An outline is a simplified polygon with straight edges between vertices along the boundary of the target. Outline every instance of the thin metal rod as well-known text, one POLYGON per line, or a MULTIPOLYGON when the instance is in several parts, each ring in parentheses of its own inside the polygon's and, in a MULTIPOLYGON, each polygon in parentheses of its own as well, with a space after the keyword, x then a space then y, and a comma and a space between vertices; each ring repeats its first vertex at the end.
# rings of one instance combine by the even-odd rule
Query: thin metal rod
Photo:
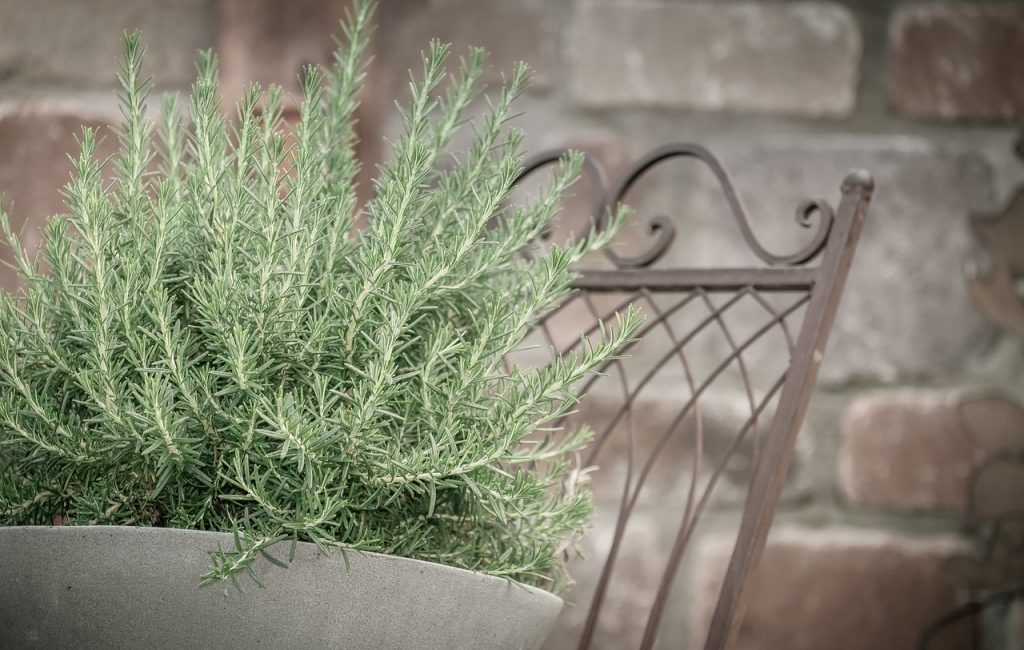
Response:
POLYGON ((767 436, 762 456, 755 466, 737 540, 713 616, 705 650, 725 650, 736 634, 745 599, 749 593, 749 573, 759 560, 792 457, 797 432, 803 420, 837 308, 864 222, 874 183, 866 172, 852 172, 845 180, 832 234, 836 239, 826 251, 820 267, 820 285, 813 292, 792 362, 791 371, 767 436))
POLYGON ((748 433, 757 426, 758 418, 785 383, 787 374, 783 373, 761 401, 752 411, 739 433, 731 443, 722 462, 717 466, 702 494, 692 520, 683 522, 678 532, 659 586, 655 600, 648 617, 640 650, 650 650, 656 641, 660 623, 685 550, 696 529, 697 522, 709 501, 715 486, 725 470, 727 463, 739 448, 748 433))
MULTIPOLYGON (((627 486, 629 497, 625 507, 620 510, 620 515, 591 606, 585 630, 586 644, 581 643, 580 648, 587 648, 593 633, 600 608, 616 562, 624 534, 626 522, 634 510, 640 494, 662 450, 671 438, 673 433, 690 411, 696 408, 702 395, 740 354, 775 326, 775 321, 766 324, 751 335, 723 360, 697 388, 683 408, 665 429, 647 458, 634 486, 627 486)), ((630 409, 641 386, 650 380, 656 370, 649 373, 631 393, 625 406, 619 410, 611 425, 592 443, 591 453, 585 462, 588 466, 594 464, 596 454, 626 410, 630 409)), ((669 358, 684 347, 688 338, 696 334, 691 331, 689 337, 674 345, 668 355, 659 362, 659 367, 669 358)), ((783 313, 781 318, 802 306, 806 295, 783 313)), ((718 307, 715 312, 720 312, 735 302, 735 298, 725 305, 718 307)), ((705 323, 713 322, 713 316, 706 319, 705 323)), ((724 469, 720 466, 716 471, 716 475, 724 469)), ((698 513, 694 518, 698 517, 702 506, 698 506, 698 513)), ((740 435, 745 435, 745 429, 740 435)))
POLYGON ((654 292, 681 292, 701 289, 711 292, 731 292, 746 288, 766 292, 783 292, 806 291, 812 289, 819 270, 814 267, 794 268, 742 269, 670 269, 583 270, 573 284, 574 288, 594 292, 621 292, 645 289, 654 292))

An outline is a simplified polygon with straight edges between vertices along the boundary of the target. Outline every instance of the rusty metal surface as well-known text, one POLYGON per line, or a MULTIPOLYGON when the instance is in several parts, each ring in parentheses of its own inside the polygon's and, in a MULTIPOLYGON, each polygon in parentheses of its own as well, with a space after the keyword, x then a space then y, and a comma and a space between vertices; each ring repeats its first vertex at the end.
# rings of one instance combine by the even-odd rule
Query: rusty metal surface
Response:
MULTIPOLYGON (((639 340, 622 352, 630 357, 612 361, 580 389, 591 396, 595 437, 585 455, 584 465, 623 466, 623 470, 598 473, 594 479, 595 492, 617 495, 618 511, 610 514, 610 539, 600 551, 602 564, 595 579, 574 595, 582 615, 578 625, 580 649, 601 643, 603 606, 633 569, 622 567, 638 534, 629 530, 639 512, 652 503, 677 515, 674 536, 663 545, 654 592, 643 600, 646 620, 642 637, 629 643, 652 649, 664 622, 678 573, 704 514, 728 484, 738 493, 743 519, 703 644, 707 650, 726 648, 739 625, 749 576, 761 552, 795 452, 794 448, 872 193, 873 181, 866 172, 852 172, 842 183, 836 210, 823 200, 804 201, 796 207, 796 223, 806 231, 803 243, 783 252, 770 250, 755 234, 750 215, 723 164, 703 146, 676 143, 653 150, 630 167, 617 182, 607 185, 602 170, 590 159, 583 170, 591 187, 590 209, 598 229, 606 226, 610 206, 629 201, 631 189, 655 168, 668 160, 685 159, 698 163, 719 187, 738 239, 757 262, 744 268, 687 268, 667 254, 680 234, 672 218, 658 215, 641 222, 643 236, 628 254, 615 242, 605 252, 606 259, 582 266, 574 296, 537 326, 538 345, 563 353, 580 347, 580 322, 588 337, 629 303, 638 304, 647 315, 639 340), (726 424, 707 415, 715 410, 709 396, 725 384, 747 413, 726 424), (655 428, 650 393, 672 394, 670 411, 655 428), (662 467, 665 458, 677 462, 685 455, 684 466, 662 467), (618 481, 612 488, 601 482, 618 481)), ((565 152, 552 150, 527 163, 519 181, 558 161, 565 152)))

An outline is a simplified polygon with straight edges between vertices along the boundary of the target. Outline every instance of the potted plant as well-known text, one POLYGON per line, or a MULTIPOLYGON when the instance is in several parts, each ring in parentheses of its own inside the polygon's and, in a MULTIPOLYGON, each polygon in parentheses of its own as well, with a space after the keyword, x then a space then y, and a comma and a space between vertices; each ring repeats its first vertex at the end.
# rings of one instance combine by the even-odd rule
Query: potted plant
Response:
POLYGON ((111 183, 95 154, 97 135, 86 128, 65 194, 68 213, 49 220, 38 259, 3 220, 25 290, 0 299, 0 639, 19 647, 253 647, 538 647, 562 605, 553 592, 566 582, 561 561, 587 523, 592 505, 574 454, 588 440, 586 430, 537 436, 574 406, 573 387, 635 335, 640 319, 634 310, 621 315, 616 329, 539 369, 503 365, 538 317, 569 294, 574 262, 606 243, 626 215, 619 209, 609 228, 563 246, 534 246, 582 162, 570 155, 544 192, 522 206, 507 200, 520 168, 520 134, 506 128, 511 103, 526 81, 526 67, 517 67, 465 151, 451 153, 449 144, 476 92, 485 54, 471 50, 446 92, 440 94, 449 47, 432 42, 403 115, 405 130, 376 179, 374 198, 360 208, 355 193, 354 121, 372 9, 361 1, 353 14, 332 69, 305 68, 299 122, 290 130, 281 124, 281 91, 249 87, 232 122, 221 116, 215 57, 202 53, 188 111, 171 96, 151 127, 139 35, 125 35, 120 79, 123 117, 111 183))

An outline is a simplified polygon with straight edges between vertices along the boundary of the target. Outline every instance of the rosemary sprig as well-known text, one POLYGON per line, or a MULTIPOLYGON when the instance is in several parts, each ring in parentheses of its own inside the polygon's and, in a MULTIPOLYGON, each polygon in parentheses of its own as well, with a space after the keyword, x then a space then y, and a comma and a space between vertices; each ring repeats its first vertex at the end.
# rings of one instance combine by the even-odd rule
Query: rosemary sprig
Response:
POLYGON ((549 427, 574 404, 573 386, 608 360, 638 331, 639 315, 629 310, 600 340, 541 369, 505 368, 501 360, 519 347, 536 319, 569 295, 573 264, 608 241, 626 214, 620 211, 610 228, 569 245, 531 250, 579 171, 581 156, 570 154, 545 191, 524 206, 508 202, 521 163, 521 134, 507 126, 513 101, 528 82, 528 69, 518 65, 464 152, 449 147, 478 91, 486 54, 472 49, 441 94, 450 47, 431 42, 403 115, 405 130, 377 177, 375 197, 362 210, 369 226, 357 230, 355 122, 373 6, 358 1, 331 69, 306 68, 299 121, 290 133, 281 121, 281 90, 249 87, 230 122, 220 107, 216 57, 202 53, 188 107, 166 98, 155 124, 147 114, 149 82, 142 77, 143 48, 138 34, 125 34, 120 78, 123 119, 108 185, 94 130, 84 129, 66 193, 68 212, 50 219, 40 260, 24 249, 1 215, 26 290, 0 299, 0 525, 44 524, 59 514, 65 523, 162 526, 235 532, 235 549, 216 552, 207 581, 235 581, 263 556, 278 542, 298 541, 432 560, 535 584, 560 585, 562 553, 586 527, 592 506, 574 456, 589 439, 585 430, 539 445, 531 434, 549 427))

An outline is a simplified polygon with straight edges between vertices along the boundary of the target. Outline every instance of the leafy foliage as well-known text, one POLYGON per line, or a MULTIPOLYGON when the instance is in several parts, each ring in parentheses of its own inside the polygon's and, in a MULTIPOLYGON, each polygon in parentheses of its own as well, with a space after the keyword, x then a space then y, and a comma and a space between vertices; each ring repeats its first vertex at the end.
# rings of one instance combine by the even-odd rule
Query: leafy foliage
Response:
POLYGON ((571 155, 544 191, 525 205, 512 205, 508 195, 520 168, 520 133, 507 127, 512 101, 528 79, 525 66, 517 67, 465 151, 448 151, 477 90, 485 55, 471 50, 443 93, 448 46, 431 43, 403 114, 405 131, 376 179, 375 197, 361 208, 356 198, 355 118, 372 7, 360 2, 331 69, 305 68, 299 121, 293 130, 282 124, 282 92, 250 86, 230 122, 221 115, 215 57, 201 53, 189 108, 167 97, 155 127, 149 118, 139 36, 126 34, 120 75, 123 115, 112 183, 105 182, 104 162, 96 159, 97 134, 84 128, 66 195, 68 213, 49 220, 40 259, 25 249, 3 219, 26 290, 0 298, 0 524, 48 524, 57 514, 68 524, 109 524, 235 531, 236 548, 215 553, 207 581, 234 580, 253 565, 275 543, 291 540, 426 559, 536 584, 560 583, 560 557, 584 527, 592 508, 574 454, 589 439, 586 430, 536 437, 573 407, 572 388, 635 334, 640 318, 632 310, 621 317, 617 329, 542 368, 505 367, 503 360, 521 344, 535 319, 568 295, 574 262, 606 242, 625 213, 607 231, 564 246, 534 246, 581 164, 571 155))

